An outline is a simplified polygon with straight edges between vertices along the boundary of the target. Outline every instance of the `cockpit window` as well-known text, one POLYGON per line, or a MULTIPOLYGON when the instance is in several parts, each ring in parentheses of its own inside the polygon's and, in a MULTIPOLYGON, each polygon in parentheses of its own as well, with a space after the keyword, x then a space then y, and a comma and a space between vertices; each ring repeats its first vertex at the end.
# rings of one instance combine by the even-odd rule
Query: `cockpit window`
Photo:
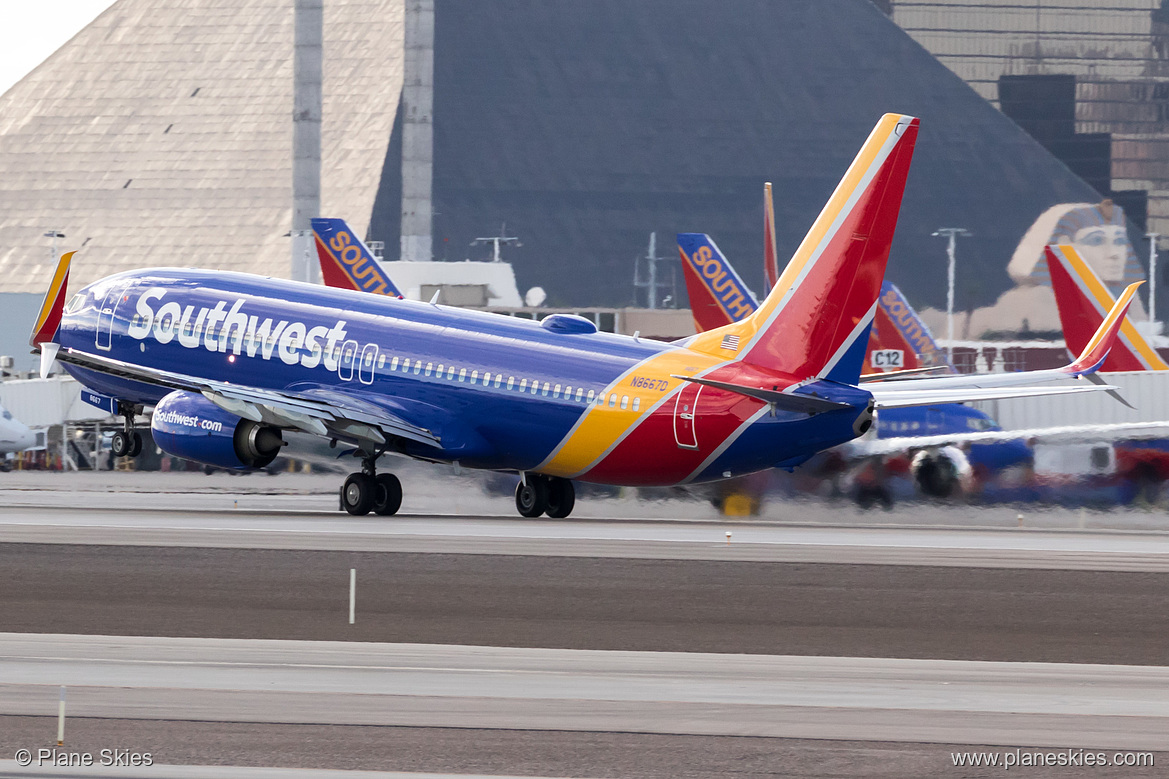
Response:
POLYGON ((3 408, 2 412, 3 418, 6 420, 11 420, 12 416, 10 412, 3 408))
POLYGON ((76 293, 68 302, 64 309, 65 313, 71 314, 80 309, 84 301, 84 296, 80 293, 76 293))
POLYGON ((977 431, 988 431, 996 428, 996 423, 988 417, 971 417, 967 419, 967 426, 971 429, 977 431))

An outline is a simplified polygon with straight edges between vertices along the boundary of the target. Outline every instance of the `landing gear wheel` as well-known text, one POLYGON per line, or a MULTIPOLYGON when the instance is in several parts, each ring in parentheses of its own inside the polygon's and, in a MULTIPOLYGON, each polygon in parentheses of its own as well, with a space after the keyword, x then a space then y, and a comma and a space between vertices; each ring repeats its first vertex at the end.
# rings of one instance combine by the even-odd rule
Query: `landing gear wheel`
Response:
POLYGON ((384 473, 375 477, 374 497, 372 510, 378 515, 387 516, 396 514, 402 503, 402 488, 399 480, 394 474, 384 473))
POLYGON ((550 480, 548 487, 548 493, 546 513, 549 518, 567 518, 574 508, 575 500, 575 491, 573 483, 566 479, 555 478, 550 480))
POLYGON ((131 444, 129 454, 130 457, 136 457, 141 454, 143 447, 143 441, 140 433, 134 431, 131 436, 131 444))
POLYGON ((111 451, 115 457, 122 457, 129 456, 133 446, 133 443, 129 435, 121 431, 117 431, 112 437, 111 444, 111 451))
POLYGON ((541 516, 547 510, 548 502, 548 484, 544 479, 537 477, 527 477, 526 483, 522 482, 517 485, 515 499, 517 510, 522 516, 532 518, 541 516))
POLYGON ((368 514, 374 507, 376 488, 375 478, 363 473, 354 473, 349 475, 345 481, 341 493, 342 503, 346 511, 352 515, 361 516, 368 514))

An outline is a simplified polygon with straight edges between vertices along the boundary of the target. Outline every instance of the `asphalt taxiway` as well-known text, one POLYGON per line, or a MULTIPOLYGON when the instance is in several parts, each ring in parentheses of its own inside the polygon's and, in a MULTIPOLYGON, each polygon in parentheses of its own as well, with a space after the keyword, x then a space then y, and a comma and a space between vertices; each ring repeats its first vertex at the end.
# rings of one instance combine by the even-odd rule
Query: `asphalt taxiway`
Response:
MULTIPOLYGON (((699 503, 674 512, 620 500, 588 502, 573 520, 524 520, 509 514, 506 496, 481 501, 490 514, 452 514, 435 507, 442 489, 397 518, 351 517, 333 510, 334 493, 275 495, 266 491, 106 492, 95 489, 0 489, 0 571, 4 571, 0 643, 0 748, 51 729, 58 685, 68 685, 70 713, 82 738, 155 739, 172 761, 205 762, 205 744, 229 744, 236 763, 559 776, 708 776, 741 765, 743 774, 856 775, 880 761, 894 776, 938 775, 948 744, 1158 750, 1168 723, 1169 537, 1154 514, 1134 514, 1119 525, 1082 511, 1017 520, 1013 510, 972 527, 954 526, 962 510, 947 509, 933 525, 922 508, 858 521, 824 503, 780 521, 720 521, 699 503), (349 569, 357 569, 356 625, 347 624, 349 569), (312 747, 327 741, 353 748, 358 758, 312 747)), ((296 481, 259 482, 267 491, 296 481)), ((200 481, 170 474, 167 484, 200 481)))
POLYGON ((1035 663, 1000 663, 837 657, 809 657, 505 648, 467 646, 12 634, 0 634, 0 660, 11 683, 0 683, 0 714, 25 715, 52 710, 60 684, 69 689, 69 711, 75 716, 216 721, 606 731, 704 735, 850 739, 1126 749, 1162 748, 1169 719, 1169 668, 1035 663))

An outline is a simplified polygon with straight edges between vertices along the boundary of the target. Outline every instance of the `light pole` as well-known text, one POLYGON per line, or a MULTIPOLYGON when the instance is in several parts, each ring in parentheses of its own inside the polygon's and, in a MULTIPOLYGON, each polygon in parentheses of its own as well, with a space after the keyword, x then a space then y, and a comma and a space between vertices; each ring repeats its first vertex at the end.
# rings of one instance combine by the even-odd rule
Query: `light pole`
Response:
POLYGON ((50 230, 43 233, 43 236, 52 238, 51 255, 51 264, 54 264, 59 259, 57 255, 57 239, 67 237, 62 231, 56 230, 50 230))
POLYGON ((930 235, 935 237, 944 236, 948 238, 947 248, 948 264, 947 317, 947 353, 951 362, 953 362, 953 343, 954 339, 953 318, 956 258, 956 237, 960 235, 968 238, 972 234, 964 228, 945 227, 937 230, 930 235))
POLYGON ((1149 239, 1150 244, 1149 249, 1149 310, 1150 332, 1154 338, 1158 335, 1157 330, 1157 323, 1155 306, 1156 298, 1156 268, 1158 256, 1157 253, 1157 241, 1161 234, 1153 232, 1149 232, 1145 234, 1149 239))

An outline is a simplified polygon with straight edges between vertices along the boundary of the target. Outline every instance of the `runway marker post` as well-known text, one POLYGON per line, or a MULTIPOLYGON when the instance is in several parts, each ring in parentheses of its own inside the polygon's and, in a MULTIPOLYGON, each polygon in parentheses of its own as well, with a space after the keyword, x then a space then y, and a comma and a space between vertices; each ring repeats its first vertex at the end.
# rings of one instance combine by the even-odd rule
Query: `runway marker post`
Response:
POLYGON ((60 686, 58 715, 57 746, 63 746, 63 741, 65 720, 66 686, 60 686))
POLYGON ((726 534, 726 542, 728 545, 731 543, 732 533, 731 531, 727 531, 726 534))
POLYGON ((356 569, 351 567, 350 572, 349 610, 349 624, 355 624, 355 597, 356 575, 356 569))

